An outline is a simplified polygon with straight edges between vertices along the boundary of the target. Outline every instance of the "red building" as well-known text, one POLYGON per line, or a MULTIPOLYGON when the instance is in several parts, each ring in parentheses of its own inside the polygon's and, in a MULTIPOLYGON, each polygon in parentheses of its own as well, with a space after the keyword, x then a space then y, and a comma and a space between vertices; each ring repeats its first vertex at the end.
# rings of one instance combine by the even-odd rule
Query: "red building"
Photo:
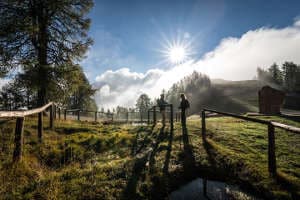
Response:
POLYGON ((262 114, 280 114, 280 109, 283 103, 285 97, 285 93, 279 90, 272 88, 269 86, 265 86, 258 92, 259 98, 259 112, 262 114))

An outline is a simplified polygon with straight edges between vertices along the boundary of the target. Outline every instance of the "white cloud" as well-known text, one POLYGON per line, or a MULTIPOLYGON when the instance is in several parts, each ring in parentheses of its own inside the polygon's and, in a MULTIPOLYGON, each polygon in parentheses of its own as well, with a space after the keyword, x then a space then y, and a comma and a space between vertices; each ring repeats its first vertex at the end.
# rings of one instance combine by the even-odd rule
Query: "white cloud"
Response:
POLYGON ((163 88, 168 89, 171 85, 190 73, 195 70, 206 74, 213 78, 220 78, 234 80, 239 80, 252 79, 256 74, 257 67, 267 67, 276 61, 279 65, 285 61, 291 61, 300 64, 300 20, 295 20, 293 26, 282 28, 281 29, 264 27, 259 29, 248 31, 239 38, 224 38, 214 50, 205 54, 200 60, 187 62, 183 64, 165 70, 157 69, 152 69, 144 73, 131 72, 128 68, 124 68, 114 71, 107 71, 97 77, 94 86, 101 89, 96 94, 96 100, 99 106, 110 107, 120 105, 129 106, 133 106, 137 97, 142 93, 146 93, 153 97, 158 96, 163 88))

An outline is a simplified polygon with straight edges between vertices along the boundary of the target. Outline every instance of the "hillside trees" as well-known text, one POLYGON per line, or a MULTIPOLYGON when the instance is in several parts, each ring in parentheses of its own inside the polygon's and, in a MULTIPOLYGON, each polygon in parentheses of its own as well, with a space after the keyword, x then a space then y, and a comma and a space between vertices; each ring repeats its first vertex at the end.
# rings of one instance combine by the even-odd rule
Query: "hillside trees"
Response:
POLYGON ((296 91, 300 91, 300 65, 298 65, 292 62, 287 62, 283 63, 282 67, 280 67, 275 63, 268 68, 267 70, 263 70, 262 68, 258 68, 257 70, 258 80, 259 80, 265 84, 269 84, 274 87, 278 87, 287 91, 291 92, 296 91))
POLYGON ((80 83, 77 78, 82 76, 81 67, 76 64, 84 55, 88 47, 92 44, 92 40, 88 37, 87 32, 89 28, 90 20, 85 16, 93 5, 92 0, 81 1, 77 0, 54 0, 50 1, 34 0, 3 0, 0 4, 0 75, 2 76, 14 69, 18 69, 17 82, 23 82, 30 92, 32 96, 36 96, 36 105, 40 106, 50 101, 55 100, 67 91, 72 94, 78 87, 75 83, 80 83))
POLYGON ((176 109, 179 106, 180 102, 180 94, 183 93, 185 94, 191 103, 191 107, 190 109, 192 113, 198 111, 203 102, 206 100, 210 93, 211 83, 209 77, 205 75, 195 71, 190 75, 183 78, 183 79, 176 83, 172 85, 172 86, 168 91, 166 95, 166 98, 169 103, 173 104, 176 109))

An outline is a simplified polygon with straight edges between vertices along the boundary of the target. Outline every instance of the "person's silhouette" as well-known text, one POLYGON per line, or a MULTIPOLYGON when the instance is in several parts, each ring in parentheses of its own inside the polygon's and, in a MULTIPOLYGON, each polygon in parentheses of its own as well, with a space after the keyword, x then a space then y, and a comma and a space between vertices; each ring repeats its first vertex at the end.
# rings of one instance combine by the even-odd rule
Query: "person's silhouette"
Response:
POLYGON ((190 107, 190 103, 189 102, 183 93, 182 95, 181 93, 180 98, 181 96, 181 100, 180 104, 179 109, 181 109, 181 123, 183 128, 187 127, 186 126, 186 110, 190 107))

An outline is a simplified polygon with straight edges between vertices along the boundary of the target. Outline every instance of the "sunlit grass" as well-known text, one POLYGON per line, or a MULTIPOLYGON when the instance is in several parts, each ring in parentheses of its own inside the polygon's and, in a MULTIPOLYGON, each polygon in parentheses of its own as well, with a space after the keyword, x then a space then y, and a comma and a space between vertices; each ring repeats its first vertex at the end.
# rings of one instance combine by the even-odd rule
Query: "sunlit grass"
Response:
MULTIPOLYGON (((291 191, 299 191, 299 181, 300 177, 299 166, 300 157, 299 147, 300 141, 298 135, 276 129, 276 151, 278 167, 278 173, 281 179, 279 184, 269 177, 267 166, 267 130, 266 126, 226 117, 207 118, 208 140, 208 145, 203 145, 201 134, 201 121, 198 117, 188 121, 189 146, 191 146, 196 168, 189 171, 185 171, 186 154, 184 153, 185 145, 182 140, 181 124, 176 123, 173 138, 170 140, 170 130, 168 125, 162 133, 161 124, 154 127, 150 126, 135 126, 115 124, 105 125, 100 123, 56 120, 54 131, 48 128, 49 122, 47 117, 45 117, 43 140, 42 144, 38 143, 37 132, 37 118, 26 118, 24 134, 23 158, 21 163, 12 165, 14 120, 0 125, 0 146, 1 150, 0 159, 0 176, 1 180, 0 199, 118 199, 122 198, 135 199, 158 199, 163 197, 183 183, 198 175, 215 179, 224 179, 228 181, 248 185, 270 197, 279 199, 284 198, 291 199, 291 191), (168 173, 164 172, 168 164, 168 173), (286 183, 290 187, 284 187, 286 183)), ((299 123, 277 117, 262 117, 265 119, 274 120, 299 127, 299 123)))

